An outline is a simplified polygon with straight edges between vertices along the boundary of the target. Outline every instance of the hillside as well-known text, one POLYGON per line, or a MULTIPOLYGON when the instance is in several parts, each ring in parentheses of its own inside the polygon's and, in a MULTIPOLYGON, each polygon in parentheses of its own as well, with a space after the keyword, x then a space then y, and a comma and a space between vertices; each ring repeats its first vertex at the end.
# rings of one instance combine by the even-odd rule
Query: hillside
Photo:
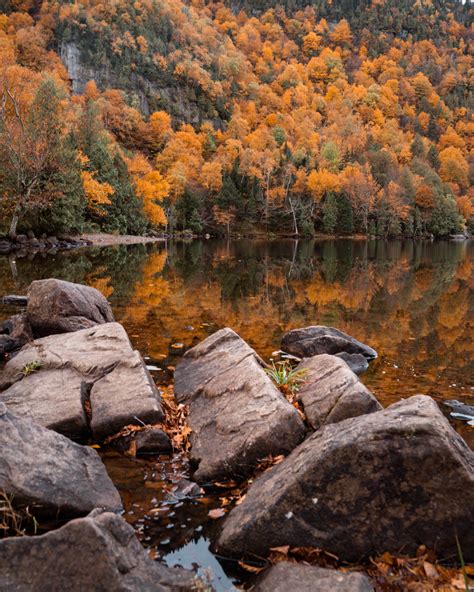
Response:
POLYGON ((472 95, 474 82, 471 3, 379 0, 369 2, 316 0, 309 7, 298 1, 274 7, 272 2, 205 3, 168 0, 45 2, 30 0, 0 1, 0 61, 3 103, 0 144, 2 217, 7 222, 16 214, 20 230, 70 231, 85 228, 141 233, 148 228, 189 229, 196 232, 263 231, 309 235, 319 231, 394 236, 446 235, 462 231, 472 223, 473 134, 472 95))

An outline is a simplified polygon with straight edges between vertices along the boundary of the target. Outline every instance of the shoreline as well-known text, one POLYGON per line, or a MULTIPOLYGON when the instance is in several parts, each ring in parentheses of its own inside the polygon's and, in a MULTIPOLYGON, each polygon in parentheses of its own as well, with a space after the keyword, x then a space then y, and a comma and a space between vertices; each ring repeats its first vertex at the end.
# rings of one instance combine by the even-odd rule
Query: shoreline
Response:
POLYGON ((167 239, 160 237, 153 237, 133 235, 118 235, 103 233, 87 233, 72 237, 76 240, 83 240, 87 242, 86 246, 109 246, 125 244, 141 244, 163 242, 167 239))

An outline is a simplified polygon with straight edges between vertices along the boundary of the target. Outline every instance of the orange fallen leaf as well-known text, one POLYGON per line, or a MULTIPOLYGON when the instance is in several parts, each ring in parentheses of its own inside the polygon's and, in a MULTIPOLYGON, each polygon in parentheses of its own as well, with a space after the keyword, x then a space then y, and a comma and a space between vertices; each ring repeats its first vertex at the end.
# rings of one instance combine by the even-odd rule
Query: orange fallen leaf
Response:
POLYGON ((226 512, 223 508, 215 508, 217 509, 210 510, 208 514, 209 517, 213 519, 218 519, 224 516, 226 512))
POLYGON ((238 563, 240 567, 251 573, 253 573, 257 574, 262 572, 265 568, 265 567, 254 566, 246 563, 242 561, 239 561, 238 563))

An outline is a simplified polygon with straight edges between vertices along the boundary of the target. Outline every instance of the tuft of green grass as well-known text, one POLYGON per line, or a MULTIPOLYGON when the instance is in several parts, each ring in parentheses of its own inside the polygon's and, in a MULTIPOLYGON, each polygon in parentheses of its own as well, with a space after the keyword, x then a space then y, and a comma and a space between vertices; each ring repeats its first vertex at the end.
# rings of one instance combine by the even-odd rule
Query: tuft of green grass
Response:
POLYGON ((301 369, 293 368, 288 360, 284 360, 276 363, 276 364, 272 361, 270 367, 264 370, 267 374, 284 394, 289 394, 294 395, 298 390, 301 383, 302 383, 307 372, 307 369, 301 369))
POLYGON ((35 360, 30 362, 23 367, 21 371, 23 375, 25 377, 39 370, 42 366, 41 361, 37 360, 35 360))

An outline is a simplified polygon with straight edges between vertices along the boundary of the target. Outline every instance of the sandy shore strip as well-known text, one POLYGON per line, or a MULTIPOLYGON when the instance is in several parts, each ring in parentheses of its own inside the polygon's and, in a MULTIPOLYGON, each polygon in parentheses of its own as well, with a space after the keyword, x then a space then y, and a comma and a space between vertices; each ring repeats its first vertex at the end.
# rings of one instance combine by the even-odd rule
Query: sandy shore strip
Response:
POLYGON ((93 233, 89 234, 87 233, 73 238, 78 238, 85 239, 91 242, 93 246, 107 246, 125 244, 151 243, 162 242, 166 239, 151 237, 128 235, 118 235, 102 233, 93 233))

